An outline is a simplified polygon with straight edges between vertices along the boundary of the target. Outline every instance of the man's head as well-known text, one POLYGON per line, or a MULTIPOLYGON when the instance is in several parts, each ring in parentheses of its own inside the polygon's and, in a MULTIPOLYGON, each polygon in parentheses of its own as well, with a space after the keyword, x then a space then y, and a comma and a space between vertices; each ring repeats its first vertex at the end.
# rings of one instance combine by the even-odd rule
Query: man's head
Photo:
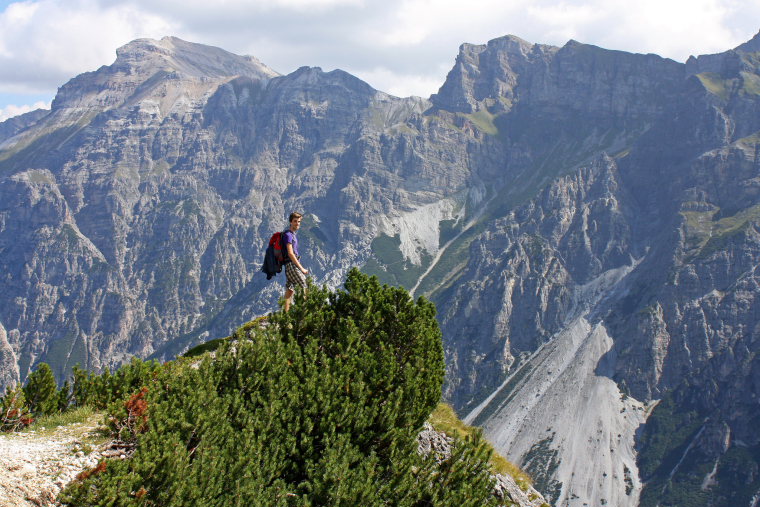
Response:
POLYGON ((300 226, 300 225, 302 218, 302 214, 297 212, 292 212, 289 217, 289 221, 291 230, 297 230, 300 226))

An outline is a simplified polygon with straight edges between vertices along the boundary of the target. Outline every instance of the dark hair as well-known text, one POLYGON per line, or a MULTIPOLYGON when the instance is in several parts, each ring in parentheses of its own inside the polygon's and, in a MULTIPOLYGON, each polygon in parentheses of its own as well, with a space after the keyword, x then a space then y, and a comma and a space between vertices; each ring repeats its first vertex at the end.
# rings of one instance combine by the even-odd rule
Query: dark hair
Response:
POLYGON ((292 212, 289 217, 288 222, 289 223, 291 223, 294 219, 301 218, 302 218, 303 215, 301 213, 297 212, 292 212))

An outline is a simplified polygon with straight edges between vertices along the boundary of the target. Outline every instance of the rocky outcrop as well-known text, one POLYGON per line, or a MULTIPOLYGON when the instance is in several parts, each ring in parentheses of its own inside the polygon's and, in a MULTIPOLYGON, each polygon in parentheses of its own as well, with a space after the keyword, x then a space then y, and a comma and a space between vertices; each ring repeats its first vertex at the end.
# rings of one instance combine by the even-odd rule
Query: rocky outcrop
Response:
MULTIPOLYGON (((493 474, 494 487, 493 494, 503 505, 515 505, 521 507, 542 507, 547 505, 542 495, 532 486, 528 486, 525 490, 518 485, 514 478, 507 474, 493 474)), ((426 422, 422 430, 417 437, 419 454, 425 456, 433 453, 439 463, 450 459, 454 440, 444 433, 436 430, 433 426, 426 422)))
POLYGON ((3 386, 12 387, 16 385, 19 381, 18 361, 15 355, 14 351, 9 342, 4 327, 0 323, 0 382, 3 386))

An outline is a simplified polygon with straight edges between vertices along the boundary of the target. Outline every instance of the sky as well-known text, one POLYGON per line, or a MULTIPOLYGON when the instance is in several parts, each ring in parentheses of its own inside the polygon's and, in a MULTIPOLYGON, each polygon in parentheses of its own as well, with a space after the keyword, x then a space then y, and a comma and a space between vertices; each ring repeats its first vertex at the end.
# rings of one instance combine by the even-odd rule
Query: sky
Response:
POLYGON ((58 87, 80 73, 114 63, 117 48, 137 38, 175 36, 188 41, 217 46, 234 53, 252 55, 283 75, 305 66, 345 70, 371 84, 374 88, 399 96, 429 96, 440 88, 463 42, 481 44, 510 33, 530 42, 561 46, 571 39, 609 49, 656 54, 682 62, 690 56, 726 51, 752 38, 760 29, 760 0, 537 0, 28 0, 20 1, 0 0, 0 121, 35 108, 49 108, 58 87))

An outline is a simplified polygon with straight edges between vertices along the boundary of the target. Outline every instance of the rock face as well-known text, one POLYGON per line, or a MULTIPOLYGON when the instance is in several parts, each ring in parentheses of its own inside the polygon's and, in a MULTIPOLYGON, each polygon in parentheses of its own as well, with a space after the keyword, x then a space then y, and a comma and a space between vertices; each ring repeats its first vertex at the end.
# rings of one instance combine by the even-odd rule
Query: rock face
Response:
MULTIPOLYGON (((498 125, 510 136, 508 117, 524 107, 522 117, 531 122, 551 109, 556 125, 543 122, 551 156, 536 160, 533 178, 542 178, 535 186, 525 177, 504 188, 497 199, 508 204, 493 212, 482 233, 459 237, 460 249, 471 260, 433 292, 448 342, 449 381, 447 395, 510 458, 521 463, 538 479, 538 487, 558 505, 680 505, 692 498, 698 504, 752 504, 758 492, 758 440, 748 421, 758 421, 757 349, 758 177, 760 166, 758 53, 750 42, 728 53, 692 59, 684 67, 658 58, 608 52, 570 43, 524 79, 511 88, 515 104, 498 125)), ((527 60, 539 51, 521 49, 527 60)), ((487 108, 488 96, 473 95, 487 108)), ((461 69, 456 67, 449 78, 460 79, 461 69)))
POLYGON ((256 60, 173 38, 135 41, 120 49, 115 64, 75 78, 60 89, 50 111, 0 123, 0 383, 22 381, 40 360, 50 363, 60 380, 76 362, 95 370, 117 366, 132 356, 167 358, 274 308, 283 288, 258 272, 268 236, 282 228, 291 209, 307 212, 300 234, 305 259, 317 283, 337 285, 353 264, 435 300, 449 360, 446 398, 481 427, 502 453, 530 469, 546 496, 559 505, 650 505, 693 498, 704 504, 749 504, 759 491, 760 442, 754 429, 760 421, 756 266, 760 263, 760 36, 724 54, 697 56, 682 64, 653 55, 631 55, 570 41, 561 48, 532 44, 509 35, 481 46, 464 44, 444 85, 431 99, 390 97, 345 72, 305 67, 283 77, 256 60))

